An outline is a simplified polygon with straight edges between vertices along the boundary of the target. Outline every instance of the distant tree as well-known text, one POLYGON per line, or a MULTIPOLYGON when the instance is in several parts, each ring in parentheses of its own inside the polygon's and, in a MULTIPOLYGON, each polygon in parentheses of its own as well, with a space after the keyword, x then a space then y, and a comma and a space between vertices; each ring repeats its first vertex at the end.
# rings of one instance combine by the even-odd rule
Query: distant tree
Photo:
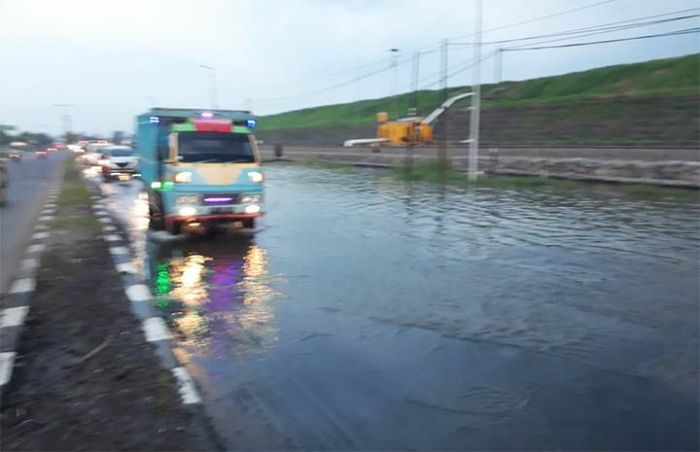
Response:
POLYGON ((65 140, 66 144, 71 144, 77 142, 79 139, 79 135, 75 133, 71 132, 66 132, 65 136, 65 140))
POLYGON ((111 141, 116 144, 121 144, 124 138, 124 132, 122 131, 114 131, 112 136, 112 140, 111 141))
POLYGON ((0 124, 0 145, 8 145, 13 139, 13 131, 15 131, 15 127, 13 126, 0 124))

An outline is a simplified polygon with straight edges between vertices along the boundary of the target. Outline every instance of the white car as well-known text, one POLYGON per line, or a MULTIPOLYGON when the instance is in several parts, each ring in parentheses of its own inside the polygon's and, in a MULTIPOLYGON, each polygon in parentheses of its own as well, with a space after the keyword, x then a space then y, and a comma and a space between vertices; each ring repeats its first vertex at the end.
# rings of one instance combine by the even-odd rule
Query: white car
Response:
POLYGON ((101 158, 102 152, 106 147, 113 146, 109 143, 89 143, 85 148, 85 153, 79 156, 80 161, 86 165, 95 166, 99 165, 99 159, 101 158))
POLYGON ((124 179, 128 180, 132 175, 138 173, 138 157, 136 153, 132 148, 125 146, 112 145, 103 148, 98 163, 101 168, 103 179, 107 181, 115 179, 124 179))

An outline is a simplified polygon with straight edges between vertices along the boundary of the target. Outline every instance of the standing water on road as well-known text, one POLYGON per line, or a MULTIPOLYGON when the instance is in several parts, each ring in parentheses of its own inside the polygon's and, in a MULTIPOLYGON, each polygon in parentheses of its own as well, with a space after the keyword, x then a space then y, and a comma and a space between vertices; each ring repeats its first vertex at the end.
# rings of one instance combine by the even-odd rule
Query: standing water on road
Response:
MULTIPOLYGON (((566 189, 547 187, 524 189, 465 188, 395 181, 387 172, 368 170, 330 170, 288 166, 268 166, 266 214, 257 234, 143 244, 156 301, 176 331, 179 357, 186 362, 202 391, 219 433, 230 448, 255 449, 639 449, 698 448, 698 296, 700 210, 696 200, 637 201, 624 195, 621 187, 582 185, 566 189)), ((114 187, 114 202, 133 203, 135 189, 114 187)))

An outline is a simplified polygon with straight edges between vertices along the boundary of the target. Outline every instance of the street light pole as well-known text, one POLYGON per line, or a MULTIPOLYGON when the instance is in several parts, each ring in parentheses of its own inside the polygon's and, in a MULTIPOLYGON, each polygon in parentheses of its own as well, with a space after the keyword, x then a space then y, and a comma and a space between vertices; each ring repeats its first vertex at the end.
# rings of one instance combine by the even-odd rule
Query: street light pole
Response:
POLYGON ((199 67, 207 70, 209 75, 210 105, 212 109, 217 109, 218 105, 217 96, 216 67, 200 64, 199 67))
POLYGON ((71 131, 72 127, 72 120, 70 110, 76 104, 61 104, 57 103, 52 106, 58 107, 60 112, 59 119, 61 123, 64 130, 64 137, 67 143, 68 139, 68 135, 71 131))
POLYGON ((398 109, 398 65, 397 60, 399 49, 395 48, 391 48, 389 51, 391 55, 390 65, 393 69, 393 78, 391 90, 391 94, 394 98, 393 106, 394 114, 393 118, 395 119, 399 116, 398 109))
POLYGON ((473 83, 472 108, 470 118, 470 134, 468 164, 468 174, 469 180, 475 181, 477 179, 478 167, 479 135, 480 109, 480 70, 482 29, 482 0, 476 0, 475 23, 474 68, 473 83))

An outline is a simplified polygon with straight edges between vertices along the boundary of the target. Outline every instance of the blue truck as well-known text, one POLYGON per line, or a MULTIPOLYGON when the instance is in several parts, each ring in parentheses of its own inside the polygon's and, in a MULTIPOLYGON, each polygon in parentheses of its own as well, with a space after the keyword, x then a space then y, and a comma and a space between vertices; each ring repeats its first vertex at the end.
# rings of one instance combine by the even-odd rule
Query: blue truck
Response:
POLYGON ((148 194, 150 224, 152 229, 165 229, 172 234, 178 234, 186 228, 221 225, 254 228, 257 218, 263 215, 264 174, 261 167, 261 160, 253 133, 256 123, 255 117, 249 111, 153 108, 137 117, 137 149, 139 156, 139 170, 148 194))

